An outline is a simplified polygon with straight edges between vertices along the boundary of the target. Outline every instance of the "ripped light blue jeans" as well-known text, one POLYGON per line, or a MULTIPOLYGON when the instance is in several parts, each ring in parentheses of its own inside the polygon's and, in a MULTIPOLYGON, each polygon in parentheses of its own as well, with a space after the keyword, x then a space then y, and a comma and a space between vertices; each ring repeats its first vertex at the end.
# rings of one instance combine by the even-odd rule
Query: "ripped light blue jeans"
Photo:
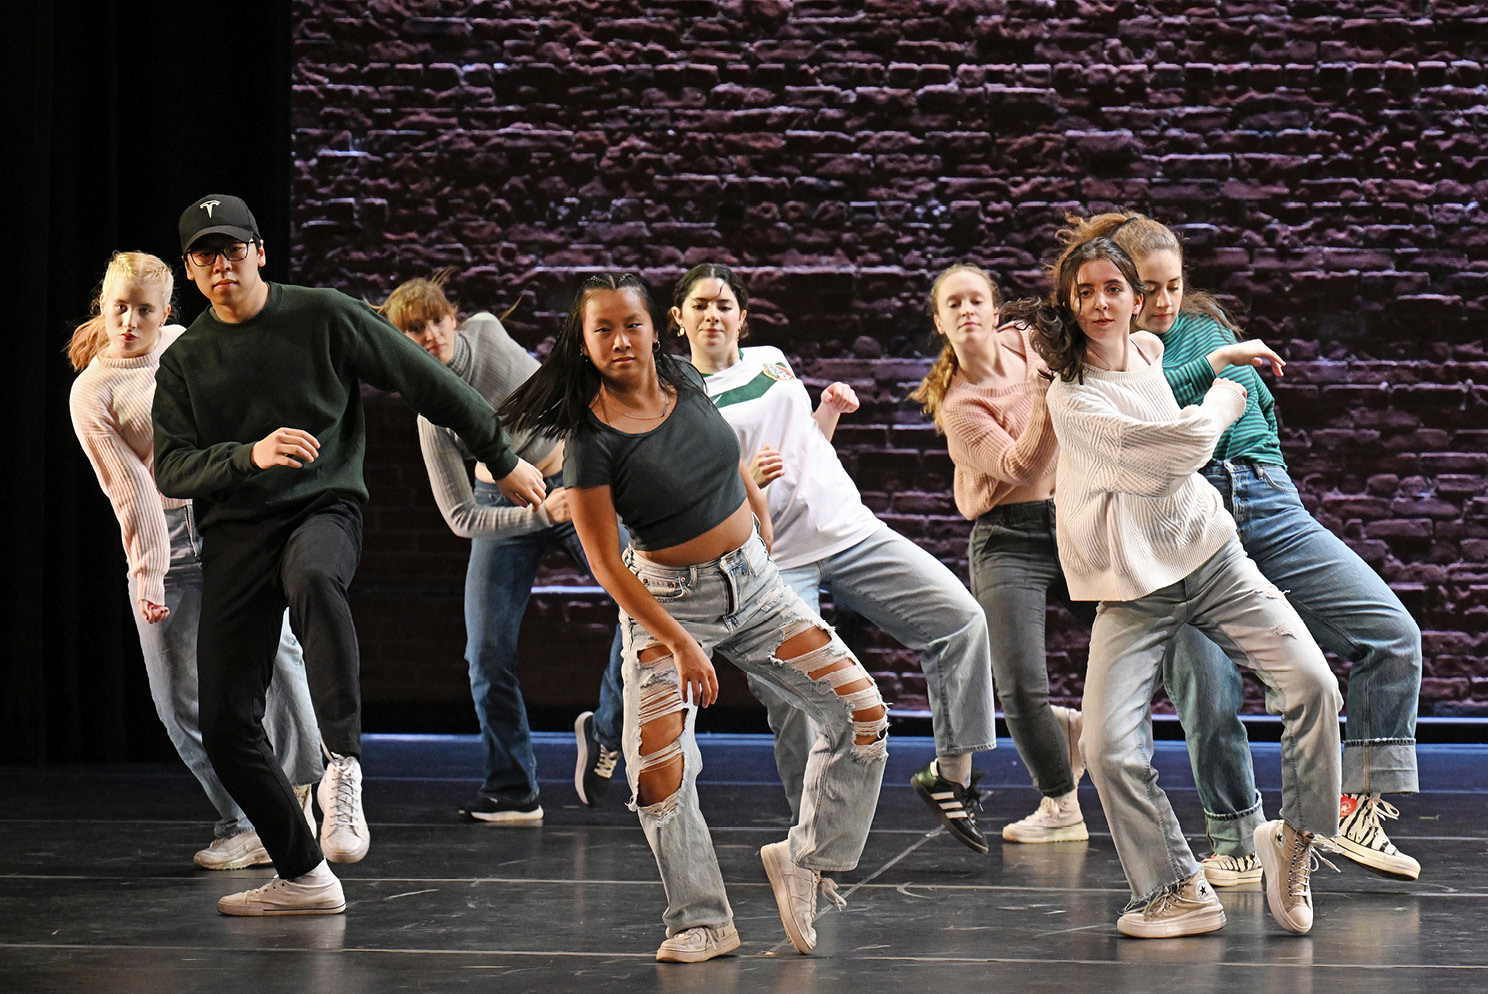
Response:
MULTIPOLYGON (((883 706, 878 690, 846 645, 782 580, 757 533, 740 548, 712 562, 686 567, 662 567, 628 549, 625 564, 710 657, 719 652, 747 674, 758 678, 809 715, 819 733, 806 765, 800 820, 789 830, 790 855, 797 864, 821 871, 845 871, 856 867, 872 823, 887 757, 887 717, 867 722, 853 720, 853 714, 883 706), (786 661, 774 655, 784 641, 812 628, 831 634, 827 645, 786 661), (845 659, 852 665, 814 680, 806 675, 845 659), (867 678, 868 687, 854 692, 836 690, 867 678), (857 736, 875 736, 867 745, 856 744, 857 736)), ((669 936, 696 926, 718 927, 733 920, 708 829, 699 807, 696 783, 702 760, 694 736, 695 705, 683 701, 672 655, 640 663, 638 656, 657 641, 622 610, 624 699, 623 746, 634 807, 657 862, 669 904, 663 918, 669 936), (682 783, 675 793, 653 804, 638 804, 640 773, 674 763, 679 753, 683 760, 682 783), (642 724, 683 712, 683 731, 674 743, 645 756, 641 755, 642 724)))
MULTIPOLYGON (((199 719, 196 648, 202 592, 201 538, 195 527, 192 506, 165 510, 172 558, 165 579, 167 617, 155 623, 145 621, 138 611, 138 584, 132 577, 129 584, 130 602, 141 645, 150 690, 157 714, 182 760, 198 780, 219 816, 214 832, 216 838, 228 838, 253 828, 219 779, 203 747, 199 719)), ((311 702, 302 652, 285 616, 265 706, 263 725, 288 780, 295 786, 318 782, 324 770, 315 713, 311 702)))
POLYGON ((1249 667, 1265 685, 1267 710, 1282 717, 1282 818, 1294 828, 1330 837, 1338 833, 1341 756, 1338 714, 1342 704, 1337 681, 1295 610, 1233 539, 1185 578, 1130 602, 1101 601, 1093 628, 1083 702, 1082 750, 1135 901, 1147 901, 1166 888, 1200 871, 1153 766, 1152 701, 1167 643, 1181 625, 1191 624, 1224 649, 1235 664, 1249 667))
MULTIPOLYGON (((1422 671, 1422 647, 1419 627, 1386 582, 1350 548, 1307 513, 1289 476, 1281 466, 1243 461, 1213 461, 1202 472, 1219 491, 1235 519, 1241 544, 1265 577, 1283 591, 1318 643, 1348 663, 1342 789, 1348 793, 1415 793, 1418 789, 1415 731, 1422 671)), ((1187 625, 1175 635, 1164 660, 1164 683, 1183 725, 1210 842, 1216 852, 1238 856, 1253 852, 1253 829, 1265 820, 1255 783, 1248 738, 1238 713, 1245 700, 1242 677, 1218 646, 1187 625)))

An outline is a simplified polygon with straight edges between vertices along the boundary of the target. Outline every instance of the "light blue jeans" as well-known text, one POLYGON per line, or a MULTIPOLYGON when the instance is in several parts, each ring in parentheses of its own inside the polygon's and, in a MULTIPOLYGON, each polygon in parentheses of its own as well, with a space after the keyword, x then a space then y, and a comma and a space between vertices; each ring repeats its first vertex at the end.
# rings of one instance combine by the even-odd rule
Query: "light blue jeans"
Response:
MULTIPOLYGON (((862 616, 904 647, 918 651, 928 693, 936 756, 953 756, 997 746, 997 717, 992 688, 992 669, 986 617, 963 583, 938 559, 886 525, 862 541, 816 562, 780 570, 780 576, 814 613, 821 614, 821 590, 825 586, 838 606, 862 616)), ((775 740, 775 763, 794 820, 801 815, 801 784, 816 735, 809 717, 762 680, 750 675, 749 688, 764 706, 775 740)))
POLYGON ((1093 619, 1093 604, 1071 601, 1058 558, 1054 501, 1048 500, 997 506, 979 517, 972 526, 968 554, 971 588, 985 615, 992 641, 992 666, 1006 725, 1020 756, 1031 775, 1033 786, 1046 796, 1057 797, 1075 789, 1066 741, 1049 703, 1048 658, 1046 644, 1046 616, 1050 597, 1063 601, 1083 624, 1093 619))
MULTIPOLYGON (((482 739, 485 768, 480 794, 520 802, 535 800, 539 794, 536 764, 527 712, 517 673, 519 632, 540 563, 549 552, 561 550, 588 572, 588 561, 571 523, 559 523, 546 528, 498 539, 474 539, 471 543, 464 597, 467 638, 466 655, 471 691, 482 739)), ((621 714, 620 671, 620 636, 617 629, 602 680, 595 715, 595 735, 606 748, 619 748, 621 714)), ((510 504, 496 485, 476 480, 473 497, 479 503, 498 507, 510 504)), ((547 478, 549 488, 563 485, 557 475, 547 478)))
MULTIPOLYGON (((851 715, 883 704, 875 685, 851 693, 834 690, 868 676, 846 645, 782 580, 757 533, 740 548, 713 562, 680 568, 659 566, 628 550, 626 565, 710 656, 718 652, 806 712, 819 732, 806 763, 800 820, 789 831, 790 855, 797 864, 821 871, 846 871, 857 865, 872 822, 887 756, 887 720, 856 722, 851 715), (784 641, 813 627, 831 634, 826 646, 784 661, 773 654, 784 641), (815 680, 806 676, 845 658, 852 666, 815 680), (869 745, 856 744, 858 735, 877 736, 869 745)), ((624 720, 622 738, 634 808, 657 862, 669 904, 663 918, 669 936, 695 926, 722 926, 733 918, 695 786, 702 760, 694 738, 695 705, 681 699, 677 669, 670 654, 641 664, 637 656, 657 641, 622 611, 624 642, 624 720), (682 785, 674 794, 654 804, 638 805, 639 774, 675 762, 678 753, 683 757, 682 785), (682 711, 684 729, 673 745, 641 756, 641 725, 682 711)))
MULTIPOLYGON (((1354 552, 1307 513, 1288 474, 1279 466, 1248 462, 1215 462, 1204 468, 1205 476, 1218 488, 1235 520, 1243 547, 1264 576, 1284 592, 1318 643, 1348 663, 1342 778, 1343 792, 1412 793, 1418 791, 1415 732, 1422 667, 1420 629, 1388 585, 1354 552)), ((1244 702, 1243 680, 1217 645, 1187 625, 1175 637, 1164 660, 1164 682, 1185 729, 1197 790, 1206 814, 1206 829, 1215 852, 1241 856, 1253 851, 1252 831, 1264 820, 1246 732, 1237 714, 1244 702)))
MULTIPOLYGON (((203 747, 199 725, 196 647, 202 591, 201 538, 195 527, 193 509, 189 506, 165 511, 170 540, 171 561, 164 581, 169 617, 151 625, 138 614, 138 583, 131 577, 129 585, 130 607, 139 635, 149 686, 156 711, 181 759, 199 781, 220 818, 214 829, 215 838, 230 837, 252 829, 243 813, 218 778, 203 747)), ((319 737, 300 646, 289 626, 286 613, 262 722, 287 778, 294 786, 318 782, 324 771, 319 737)))
POLYGON ((1338 833, 1340 766, 1338 711, 1343 703, 1334 676, 1296 611, 1247 556, 1234 538, 1184 579, 1131 602, 1101 602, 1094 625, 1084 695, 1082 749, 1135 901, 1143 902, 1200 870, 1154 769, 1151 706, 1167 643, 1181 625, 1192 624, 1221 646, 1235 663, 1250 668, 1266 686, 1267 710, 1282 717, 1282 819, 1295 828, 1330 837, 1338 833))

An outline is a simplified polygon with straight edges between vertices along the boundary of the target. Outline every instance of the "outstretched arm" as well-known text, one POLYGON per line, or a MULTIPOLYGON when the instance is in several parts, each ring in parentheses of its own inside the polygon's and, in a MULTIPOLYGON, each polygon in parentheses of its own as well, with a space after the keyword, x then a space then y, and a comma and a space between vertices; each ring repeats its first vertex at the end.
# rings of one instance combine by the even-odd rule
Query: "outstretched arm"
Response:
POLYGON ((853 389, 845 382, 837 381, 829 385, 823 392, 818 406, 813 415, 814 419, 825 438, 829 441, 833 438, 838 421, 842 414, 855 412, 859 407, 859 402, 853 389))

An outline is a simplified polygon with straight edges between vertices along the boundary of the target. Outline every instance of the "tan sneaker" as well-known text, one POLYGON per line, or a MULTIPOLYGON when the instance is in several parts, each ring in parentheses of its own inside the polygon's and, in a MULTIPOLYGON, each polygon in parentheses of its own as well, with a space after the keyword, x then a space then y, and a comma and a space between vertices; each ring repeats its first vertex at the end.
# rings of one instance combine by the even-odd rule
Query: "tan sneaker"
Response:
POLYGON ((1207 933, 1222 928, 1226 923, 1225 912, 1204 874, 1200 872, 1168 888, 1143 906, 1128 911, 1118 918, 1117 927, 1122 934, 1139 938, 1167 938, 1207 933))
POLYGON ((1083 716, 1081 710, 1052 705, 1051 709, 1066 739, 1073 786, 1077 788, 1085 772, 1085 767, 1079 741, 1083 730, 1083 716))
POLYGON ((292 787, 303 812, 312 835, 316 835, 318 831, 314 813, 314 784, 306 784, 292 787))
POLYGON ((272 863, 256 831, 251 830, 226 838, 216 839, 207 848, 197 852, 193 858, 197 866, 210 870, 231 870, 272 863))
POLYGON ((1255 829, 1254 837, 1257 853, 1263 868, 1267 903, 1272 915, 1282 927, 1294 933, 1305 934, 1312 928, 1314 913, 1310 884, 1310 874, 1321 863, 1337 869, 1318 853, 1323 844, 1313 833, 1298 831, 1279 819, 1263 823, 1255 829))
POLYGON ((220 899, 217 906, 220 913, 233 916, 316 915, 340 914, 345 910, 345 899, 340 881, 333 877, 325 884, 303 884, 283 880, 276 876, 262 887, 226 896, 220 899))
POLYGON ((656 961, 687 963, 701 962, 730 953, 739 947, 740 941, 735 925, 729 923, 719 927, 697 926, 668 937, 659 947, 656 954, 656 961))
POLYGON ((822 878, 818 871, 795 864, 791 856, 787 840, 762 847, 760 852, 788 938, 799 953, 806 954, 814 949, 817 939, 814 921, 817 915, 817 900, 818 892, 825 896, 840 910, 847 904, 837 893, 835 887, 830 880, 822 878))
POLYGON ((1001 837, 1006 841, 1020 843, 1048 843, 1084 841, 1090 838, 1080 808, 1077 791, 1073 791, 1057 797, 1044 796, 1041 800, 1039 808, 1032 814, 1003 828, 1001 837))

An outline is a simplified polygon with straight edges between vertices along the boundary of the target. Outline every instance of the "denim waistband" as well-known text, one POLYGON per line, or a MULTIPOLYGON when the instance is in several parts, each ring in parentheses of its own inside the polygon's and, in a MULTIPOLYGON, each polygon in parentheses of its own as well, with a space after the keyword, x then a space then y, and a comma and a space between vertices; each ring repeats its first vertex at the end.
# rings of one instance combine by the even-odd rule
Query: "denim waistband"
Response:
POLYGON ((1002 505, 992 508, 978 517, 976 524, 993 524, 1009 526, 1034 525, 1045 525, 1054 514, 1054 500, 1041 501, 1023 502, 1002 505))
POLYGON ((624 561, 628 568, 637 573, 644 572, 654 577, 695 582, 698 577, 712 573, 725 573, 736 571, 741 567, 750 567, 752 572, 764 561, 768 561, 768 554, 759 535, 757 525, 750 537, 740 546, 711 561, 683 566, 672 566, 658 563, 646 558, 632 547, 625 550, 624 561))

